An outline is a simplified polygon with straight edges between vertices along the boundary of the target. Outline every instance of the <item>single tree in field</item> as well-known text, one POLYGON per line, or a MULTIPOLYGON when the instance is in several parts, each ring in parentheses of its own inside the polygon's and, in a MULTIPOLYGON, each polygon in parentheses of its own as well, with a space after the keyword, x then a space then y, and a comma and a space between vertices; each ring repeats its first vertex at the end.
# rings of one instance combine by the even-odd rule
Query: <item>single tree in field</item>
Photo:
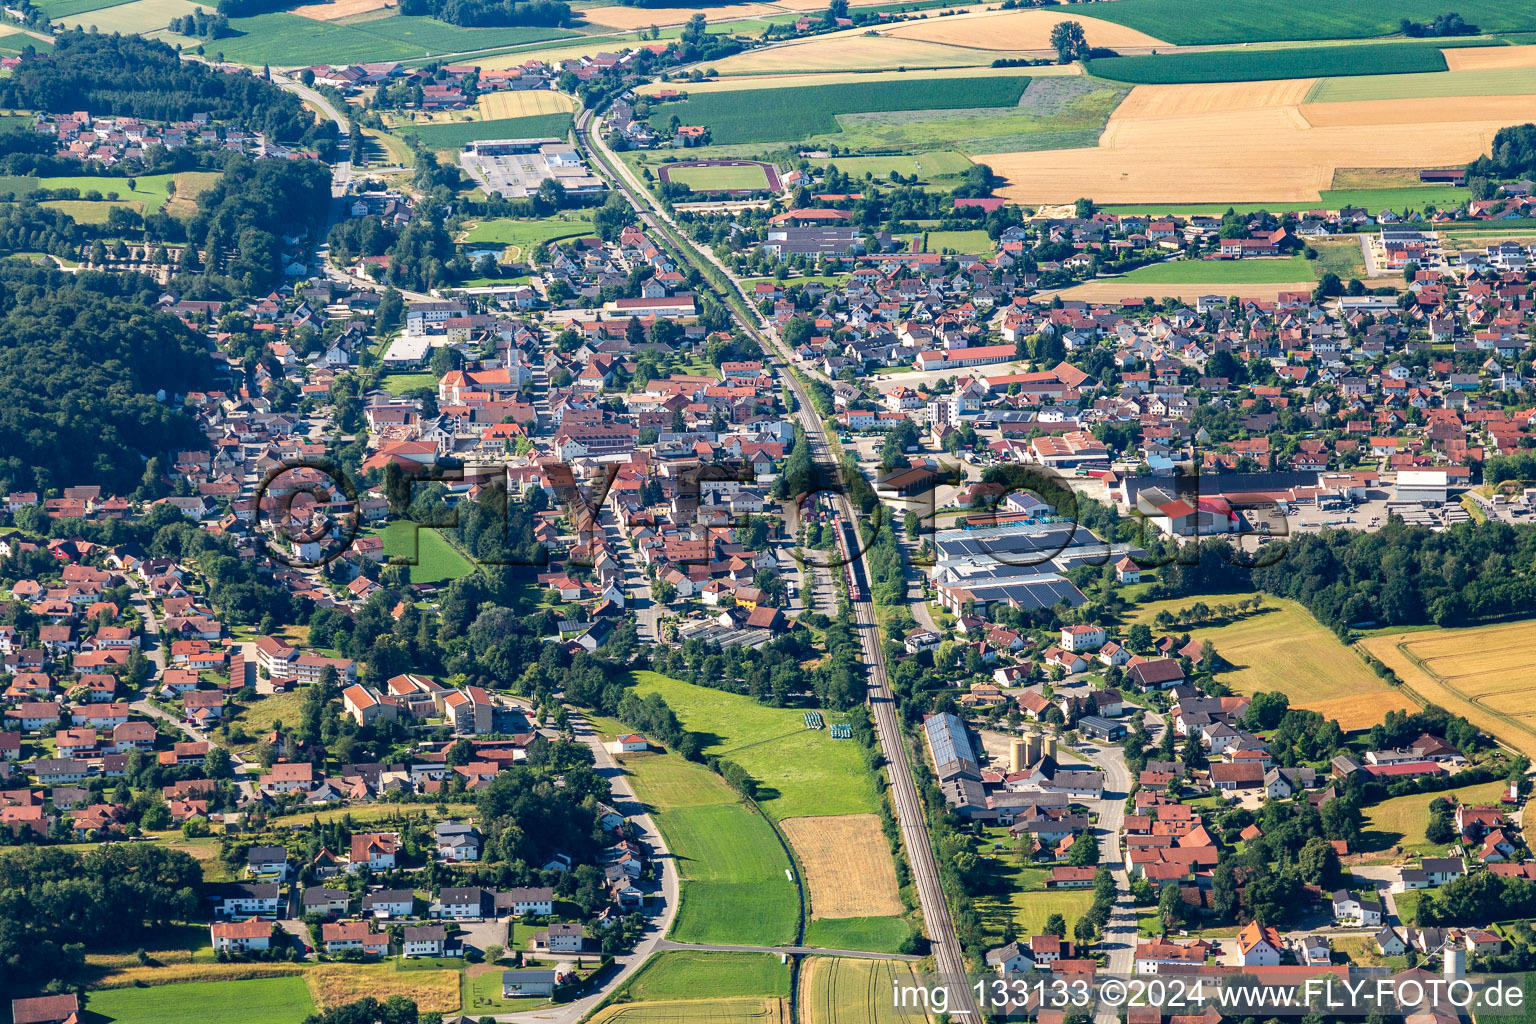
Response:
POLYGON ((1060 63, 1065 64, 1074 60, 1087 57, 1089 49, 1083 28, 1079 22, 1069 20, 1057 23, 1051 31, 1050 42, 1058 54, 1060 63))

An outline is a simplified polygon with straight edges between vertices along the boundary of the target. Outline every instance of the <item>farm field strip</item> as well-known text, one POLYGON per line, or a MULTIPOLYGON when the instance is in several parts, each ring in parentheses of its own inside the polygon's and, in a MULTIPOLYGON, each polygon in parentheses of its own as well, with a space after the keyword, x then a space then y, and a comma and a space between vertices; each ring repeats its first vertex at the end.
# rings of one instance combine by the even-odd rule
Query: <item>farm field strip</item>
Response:
POLYGON ((707 991, 715 998, 788 998, 790 993, 789 971, 775 954, 685 950, 668 950, 654 956, 626 983, 623 993, 635 1002, 669 1002, 690 1000, 707 991))
POLYGON ((849 815, 784 819, 780 826, 798 856, 810 893, 810 916, 814 918, 846 918, 901 915, 905 909, 901 903, 892 857, 877 814, 849 815))
POLYGON ((1311 280, 1262 284, 1244 284, 1239 286, 1212 283, 1184 284, 1153 284, 1144 282, 1132 286, 1119 277, 1088 282, 1064 289, 1059 293, 1063 300, 1074 300, 1099 303, 1115 303, 1125 299, 1140 299, 1149 295, 1159 298, 1176 298, 1193 304, 1201 295, 1216 294, 1231 294, 1263 301, 1274 301, 1281 292, 1312 291, 1316 282, 1311 280))
POLYGON ((320 21, 338 21, 342 19, 385 9, 389 0, 328 0, 328 2, 312 3, 288 9, 290 13, 320 21))
MULTIPOLYGON (((1503 66, 1470 70, 1453 70, 1448 72, 1357 77, 1321 77, 1306 98, 1306 103, 1330 103, 1372 100, 1418 100, 1454 97, 1480 97, 1536 94, 1536 65, 1524 64, 1512 67, 1503 66)), ((1497 52, 1506 48, 1492 48, 1489 52, 1497 52)))
MULTIPOLYGON (((1446 43, 1437 40, 1346 46, 1297 47, 1278 49, 1227 49, 1094 59, 1086 62, 1088 74, 1127 82, 1153 83, 1233 82, 1292 79, 1330 75, 1376 75, 1447 71, 1446 43)), ((1469 40, 1464 44, 1469 47, 1493 46, 1494 40, 1469 40)))
POLYGON ((1165 41, 1146 32, 1097 18, 1046 10, 1015 10, 1011 11, 983 11, 938 18, 904 22, 882 31, 882 35, 990 50, 1035 51, 1052 50, 1050 35, 1055 26, 1064 21, 1077 21, 1082 27, 1091 46, 1114 48, 1156 47, 1168 45, 1165 41))
POLYGON ((1336 721, 1342 730, 1348 732, 1368 729, 1383 722, 1388 711, 1410 712, 1418 710, 1419 706, 1407 696, 1394 689, 1352 696, 1303 702, 1294 706, 1304 710, 1317 711, 1326 719, 1336 721))
POLYGON ((808 1024, 900 1024, 914 1021, 914 1013, 896 1013, 891 997, 894 983, 914 983, 915 975, 910 964, 899 961, 822 957, 810 957, 803 964, 801 1015, 808 1024))
POLYGON ((705 999, 692 1001, 621 1004, 607 1007, 591 1018, 591 1024, 788 1024, 789 1014, 783 1001, 776 999, 705 999))
POLYGON ((1455 48, 1445 50, 1445 58, 1450 71, 1470 71, 1512 68, 1527 68, 1536 67, 1536 45, 1516 45, 1512 46, 1477 48, 1455 48))
POLYGON ((1425 701, 1464 716, 1475 725, 1528 756, 1536 754, 1536 722, 1531 721, 1532 708, 1528 694, 1523 707, 1518 702, 1520 695, 1511 691, 1511 683, 1521 678, 1532 644, 1536 642, 1536 623, 1528 621, 1452 630, 1433 630, 1373 636, 1358 642, 1394 671, 1407 689, 1425 701), (1441 668, 1455 673, 1443 676, 1441 668))
MULTIPOLYGON (((1267 0, 1123 0, 1095 8, 1095 17, 1160 35, 1178 46, 1289 40, 1318 40, 1389 36, 1398 32, 1401 17, 1427 23, 1446 10, 1443 0, 1401 0, 1389 6, 1366 4, 1353 0, 1311 0, 1303 5, 1277 5, 1267 0)), ((1506 32, 1536 29, 1536 9, 1495 0, 1462 0, 1455 8, 1466 20, 1484 32, 1506 32)))
MULTIPOLYGON (((687 83, 683 89, 690 97, 714 93, 758 89, 857 84, 894 81, 932 81, 957 78, 1015 77, 1025 72, 1031 78, 1081 76, 1081 68, 1075 64, 1007 68, 976 67, 898 71, 846 72, 788 72, 777 74, 738 75, 697 83, 687 83)), ((664 89, 678 89, 678 83, 657 81, 636 88, 639 95, 654 95, 664 89)))
POLYGON ((859 34, 854 36, 838 35, 818 36, 793 45, 762 48, 731 56, 714 63, 713 67, 722 76, 790 73, 880 71, 901 68, 944 68, 989 67, 994 59, 1011 55, 1009 51, 983 50, 879 35, 869 36, 859 34))

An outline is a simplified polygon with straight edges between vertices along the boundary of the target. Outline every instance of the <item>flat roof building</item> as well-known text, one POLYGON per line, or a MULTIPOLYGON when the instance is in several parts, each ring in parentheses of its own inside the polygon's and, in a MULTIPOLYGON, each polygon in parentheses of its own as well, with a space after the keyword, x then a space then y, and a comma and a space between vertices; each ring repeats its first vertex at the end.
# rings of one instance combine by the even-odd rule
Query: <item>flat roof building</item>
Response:
POLYGON ((591 172, 578 152, 565 140, 549 137, 545 138, 478 140, 468 143, 460 155, 460 163, 473 179, 485 189, 508 198, 527 198, 537 193, 543 181, 551 178, 562 185, 567 193, 577 195, 597 194, 604 190, 604 183, 591 172))

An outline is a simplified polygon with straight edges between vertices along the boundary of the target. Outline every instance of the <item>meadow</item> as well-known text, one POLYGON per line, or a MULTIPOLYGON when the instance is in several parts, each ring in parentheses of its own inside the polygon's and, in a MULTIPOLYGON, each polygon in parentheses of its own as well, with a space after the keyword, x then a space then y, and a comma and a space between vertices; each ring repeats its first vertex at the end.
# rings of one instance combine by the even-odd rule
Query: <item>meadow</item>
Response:
POLYGON ((664 126, 674 114, 685 124, 704 124, 710 128, 712 142, 719 145, 760 142, 799 141, 813 135, 837 132, 839 114, 1015 106, 1029 83, 1027 76, 917 81, 887 81, 839 86, 815 86, 792 89, 762 89, 698 94, 678 103, 662 104, 650 118, 653 125, 664 126))
POLYGON ((1373 636, 1358 642, 1396 673, 1405 688, 1424 700, 1466 717, 1469 721, 1528 756, 1536 756, 1536 707, 1524 678, 1536 629, 1536 622, 1522 621, 1456 630, 1438 629, 1373 636))
POLYGON ((93 191, 99 193, 103 201, 120 201, 153 212, 165 205, 170 195, 168 184, 174 180, 180 190, 196 180, 198 192, 206 188, 209 180, 200 173, 196 179, 190 177, 188 172, 137 176, 134 180, 134 188, 129 190, 127 176, 72 175, 38 177, 26 175, 0 176, 0 196, 11 193, 18 198, 36 189, 76 189, 83 195, 93 191))
MULTIPOLYGON (((1278 5, 1265 0, 1122 0, 1093 8, 1096 17, 1153 34, 1177 45, 1201 45, 1265 41, 1359 38, 1397 34, 1401 17, 1427 23, 1447 10, 1443 0, 1401 0, 1389 6, 1360 3, 1356 0, 1310 0, 1305 4, 1278 5)), ((1536 29, 1536 8, 1493 0, 1464 0, 1454 6, 1464 19, 1486 33, 1536 29)))
POLYGON ((382 529, 368 532, 383 537, 386 559, 415 560, 408 567, 411 584, 436 583, 461 577, 474 571, 474 565, 437 529, 419 528, 415 523, 402 521, 390 524, 382 529))
POLYGON ((1441 796, 1458 803, 1479 804, 1496 803, 1503 792, 1505 785, 1501 779, 1446 791, 1432 795, 1418 794, 1392 798, 1375 805, 1363 808, 1364 825, 1357 853, 1383 853, 1393 851, 1392 860, 1406 855, 1444 856, 1445 846, 1429 842, 1425 835, 1430 816, 1429 805, 1433 799, 1441 796))
POLYGON ((767 997, 772 998, 789 998, 790 979, 788 969, 775 955, 766 953, 736 953, 709 951, 672 950, 655 955, 627 982, 623 993, 634 1002, 672 1001, 695 999, 706 993, 712 998, 767 997))
MULTIPOLYGON (((1381 44, 1284 48, 1261 50, 1225 50, 1094 59, 1084 63, 1089 74, 1118 81, 1142 84, 1248 81, 1274 79, 1443 72, 1449 68, 1440 47, 1450 44, 1443 40, 1381 44)), ((1492 43, 1488 40, 1479 40, 1480 46, 1492 43)))
POLYGON ((941 186, 963 176, 973 164, 968 158, 959 152, 939 150, 903 156, 837 157, 818 162, 821 166, 834 165, 840 170, 856 178, 861 178, 868 174, 877 179, 888 179, 893 171, 907 177, 918 175, 920 182, 933 186, 941 186))
POLYGON ((68 15, 49 14, 66 27, 94 28, 102 33, 119 32, 126 34, 155 32, 166 28, 172 18, 191 14, 197 5, 189 0, 134 0, 106 7, 95 7, 86 12, 68 15))
POLYGON ((906 919, 897 917, 814 918, 807 921, 802 945, 827 949, 855 950, 877 952, 901 952, 903 944, 914 929, 906 919))
POLYGON ((566 139, 574 119, 568 112, 526 117, 429 125, 408 125, 398 130, 403 135, 416 135, 424 145, 434 150, 461 149, 470 142, 482 139, 554 137, 566 139))
POLYGON ((977 255, 990 254, 996 245, 986 231, 981 229, 961 231, 933 231, 925 233, 928 252, 943 252, 947 250, 966 255, 977 255))
POLYGON ((1200 600, 1210 607, 1246 596, 1225 597, 1218 595, 1153 602, 1135 607, 1129 622, 1151 624, 1159 612, 1167 611, 1177 619, 1170 632, 1188 632, 1195 639, 1213 644, 1218 655, 1235 667, 1219 676, 1238 694, 1281 691, 1289 695, 1293 706, 1310 706, 1314 703, 1385 691, 1389 687, 1297 602, 1266 596, 1262 610, 1232 622, 1209 625, 1179 624, 1177 614, 1200 600))
POLYGON ((911 983, 915 981, 912 965, 901 961, 822 957, 811 957, 804 961, 801 981, 800 1014, 805 1024, 911 1024, 915 1017, 911 1012, 897 1013, 890 995, 895 983, 911 983))
POLYGON ((314 1011, 315 1005, 303 979, 297 976, 235 981, 207 982, 105 990, 88 993, 87 1008, 91 1019, 119 1024, 292 1024, 314 1011))
POLYGON ((648 805, 674 859, 682 882, 680 904, 669 938, 687 943, 772 945, 794 941, 800 898, 793 883, 785 876, 791 865, 769 823, 750 809, 712 771, 673 755, 646 754, 623 759, 637 796, 648 805))
POLYGON ((746 164, 735 166, 712 166, 668 169, 669 180, 686 185, 696 191, 718 191, 768 189, 767 175, 760 166, 746 164))
POLYGON ((589 234, 592 230, 589 216, 581 211, 567 211, 558 217, 527 220, 504 218, 477 222, 466 231, 459 240, 463 243, 514 247, 524 252, 529 251, 539 243, 589 234))
MULTIPOLYGON (((236 35, 216 40, 182 40, 186 46, 202 45, 207 53, 222 52, 226 60, 253 65, 269 64, 282 65, 397 60, 571 38, 577 34, 559 29, 522 27, 463 28, 422 16, 395 15, 383 18, 373 17, 351 23, 319 21, 282 11, 229 19, 236 35)), ((145 3, 162 3, 174 0, 138 0, 145 3)), ((181 38, 168 35, 168 42, 181 38)))
POLYGON ((43 0, 33 5, 40 9, 52 20, 64 19, 79 14, 118 5, 122 0, 43 0))
POLYGON ((651 672, 635 672, 637 694, 659 693, 690 731, 700 734, 704 742, 703 754, 736 762, 756 780, 759 788, 758 804, 776 820, 799 817, 877 812, 875 791, 856 741, 831 739, 828 730, 806 730, 803 720, 804 708, 771 708, 749 697, 688 683, 651 672))

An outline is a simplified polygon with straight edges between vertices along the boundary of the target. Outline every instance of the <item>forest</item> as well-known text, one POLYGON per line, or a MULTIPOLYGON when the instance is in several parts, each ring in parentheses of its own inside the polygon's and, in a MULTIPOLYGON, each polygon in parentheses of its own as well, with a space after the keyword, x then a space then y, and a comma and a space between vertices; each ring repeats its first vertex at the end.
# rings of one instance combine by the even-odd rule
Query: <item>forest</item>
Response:
POLYGON ((169 398, 207 385, 213 372, 204 341, 174 317, 148 306, 149 295, 131 295, 127 289, 142 287, 149 279, 83 273, 76 276, 7 262, 0 265, 0 471, 0 488, 43 491, 83 483, 99 483, 110 493, 127 493, 140 481, 147 458, 199 440, 194 422, 169 398))
POLYGON ((401 0, 400 9, 401 14, 430 16, 449 23, 465 27, 492 26, 528 26, 563 27, 572 24, 572 13, 568 4, 557 0, 446 0, 401 0))

